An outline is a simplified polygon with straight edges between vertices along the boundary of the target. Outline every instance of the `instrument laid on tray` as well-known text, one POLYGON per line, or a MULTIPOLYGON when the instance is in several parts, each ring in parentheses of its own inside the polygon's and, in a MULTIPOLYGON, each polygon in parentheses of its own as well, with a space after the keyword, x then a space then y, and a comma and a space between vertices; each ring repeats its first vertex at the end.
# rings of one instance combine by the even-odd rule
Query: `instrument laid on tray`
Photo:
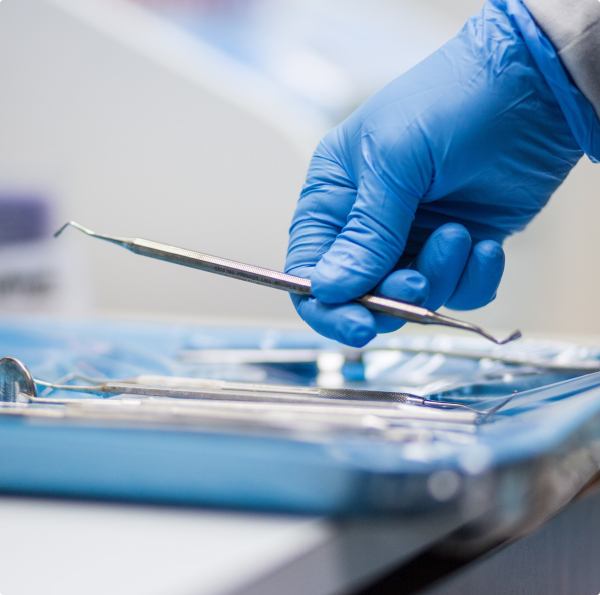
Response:
POLYGON ((141 421, 171 424, 175 422, 184 425, 245 424, 256 429, 278 425, 296 432, 309 427, 322 429, 369 431, 383 435, 402 425, 414 425, 420 422, 431 422, 440 429, 479 422, 483 415, 467 405, 432 401, 416 396, 380 391, 362 391, 351 389, 327 389, 278 385, 261 385, 200 379, 157 376, 143 376, 129 380, 109 381, 86 385, 58 384, 36 379, 19 359, 5 357, 0 360, 0 414, 30 416, 40 415, 90 419, 95 416, 100 420, 141 421), (92 394, 98 398, 39 396, 37 389, 92 394), (57 406, 63 406, 63 414, 57 411, 57 406))
POLYGON ((360 352, 348 351, 345 366, 351 366, 350 358, 361 357, 364 374, 345 373, 327 377, 328 360, 320 371, 310 361, 326 360, 340 348, 311 334, 285 329, 260 329, 96 320, 79 321, 12 317, 0 325, 0 353, 15 355, 0 359, 0 492, 279 511, 330 515, 414 514, 433 513, 461 515, 475 506, 481 525, 469 528, 469 535, 514 535, 515 528, 552 514, 577 493, 599 470, 600 373, 581 375, 599 364, 599 347, 552 341, 528 341, 502 350, 470 337, 404 334, 360 352))

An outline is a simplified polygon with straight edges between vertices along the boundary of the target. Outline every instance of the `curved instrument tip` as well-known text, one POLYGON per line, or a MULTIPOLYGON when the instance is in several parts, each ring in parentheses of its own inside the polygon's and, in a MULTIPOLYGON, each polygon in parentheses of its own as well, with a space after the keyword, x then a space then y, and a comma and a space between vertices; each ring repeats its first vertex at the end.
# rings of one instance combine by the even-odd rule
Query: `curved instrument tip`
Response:
POLYGON ((521 338, 523 336, 522 335, 521 331, 517 330, 510 334, 509 336, 502 340, 496 340, 497 344, 502 345, 515 341, 521 338))
POLYGON ((503 345, 519 339, 522 335, 519 330, 514 331, 507 337, 503 339, 500 339, 486 330, 486 329, 478 325, 434 312, 428 312, 426 324, 437 324, 476 333, 482 337, 498 345, 503 345))
POLYGON ((73 227, 79 230, 88 235, 94 236, 96 235, 93 231, 89 229, 84 227, 76 222, 71 220, 67 222, 63 225, 53 234, 55 238, 59 237, 65 230, 65 229, 69 227, 73 227))
POLYGON ((504 345, 521 338, 522 334, 518 329, 512 333, 507 337, 503 339, 500 339, 480 327, 475 327, 475 326, 471 328, 480 335, 498 345, 504 345))
POLYGON ((55 238, 59 237, 68 227, 72 227, 89 236, 110 242, 122 246, 127 247, 130 241, 125 238, 114 237, 98 233, 72 220, 67 222, 62 226, 53 234, 55 238))
POLYGON ((54 232, 53 237, 57 238, 58 237, 62 234, 67 227, 71 226, 72 222, 70 221, 62 225, 58 230, 54 232))

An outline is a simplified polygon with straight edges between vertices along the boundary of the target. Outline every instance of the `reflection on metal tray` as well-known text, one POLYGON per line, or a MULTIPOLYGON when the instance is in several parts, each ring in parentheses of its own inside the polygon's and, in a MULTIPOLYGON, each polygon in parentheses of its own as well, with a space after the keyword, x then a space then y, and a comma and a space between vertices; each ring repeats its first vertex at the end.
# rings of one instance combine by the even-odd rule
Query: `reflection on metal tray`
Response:
POLYGON ((298 342, 289 344, 266 332, 264 339, 253 347, 244 342, 226 347, 214 346, 211 341, 199 336, 193 338, 190 345, 176 355, 181 363, 194 367, 198 373, 221 369, 229 373, 242 369, 262 368, 270 373, 295 373, 305 381, 327 387, 347 385, 383 388, 392 386, 394 390, 411 392, 424 396, 442 396, 463 398, 470 393, 504 394, 507 386, 517 391, 585 373, 600 371, 600 352, 595 348, 587 348, 565 343, 542 341, 525 341, 501 347, 491 346, 482 341, 441 335, 405 335, 389 340, 379 340, 362 350, 349 350, 336 345, 311 345, 298 342))
POLYGON ((600 467, 600 373, 585 373, 598 368, 599 350, 562 343, 527 341, 499 350, 474 339, 399 334, 391 340, 381 340, 362 352, 350 352, 305 331, 211 328, 171 325, 18 320, 0 322, 0 354, 13 356, 25 362, 37 380, 35 396, 20 387, 0 410, 0 491, 42 493, 331 514, 417 513, 446 508, 466 518, 479 517, 487 535, 518 531, 526 519, 541 519, 573 496, 600 467))

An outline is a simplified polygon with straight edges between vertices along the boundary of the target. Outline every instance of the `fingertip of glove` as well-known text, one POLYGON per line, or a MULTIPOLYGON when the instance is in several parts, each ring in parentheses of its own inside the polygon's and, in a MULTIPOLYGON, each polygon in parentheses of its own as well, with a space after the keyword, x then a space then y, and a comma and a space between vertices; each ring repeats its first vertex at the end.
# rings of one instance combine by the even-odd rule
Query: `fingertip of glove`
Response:
POLYGON ((484 257, 494 259, 504 259, 504 251, 501 245, 497 242, 493 240, 484 240, 475 245, 474 250, 484 257))
POLYGON ((391 273, 378 287, 377 293, 391 299, 395 299, 420 305, 427 299, 429 292, 429 283, 426 277, 417 271, 409 269, 403 269, 391 273))
POLYGON ((322 261, 316 266, 311 275, 312 293, 320 302, 327 304, 341 304, 349 301, 355 298, 357 294, 354 293, 354 284, 347 274, 346 276, 342 270, 337 267, 331 267, 327 263, 322 261))
POLYGON ((376 336, 376 329, 363 326, 355 326, 349 325, 347 328, 341 329, 337 340, 351 347, 358 348, 364 347, 366 345, 376 336))
POLYGON ((377 333, 375 321, 373 314, 358 304, 349 304, 334 308, 337 313, 335 323, 334 338, 339 341, 349 346, 358 348, 362 347, 368 343, 375 337, 377 333))
POLYGON ((300 317, 306 322, 317 332, 329 338, 353 347, 361 347, 365 345, 375 337, 377 332, 374 316, 367 310, 358 304, 347 304, 340 306, 331 306, 320 302, 312 297, 292 296, 292 300, 300 317))
POLYGON ((455 222, 445 224, 439 228, 434 232, 433 236, 442 239, 446 242, 461 242, 470 245, 471 241, 471 237, 469 232, 465 226, 459 223, 453 223, 455 222))
POLYGON ((426 277, 417 271, 410 271, 405 275, 404 280, 406 285, 405 294, 402 299, 417 304, 422 303, 427 299, 429 291, 429 283, 426 277))

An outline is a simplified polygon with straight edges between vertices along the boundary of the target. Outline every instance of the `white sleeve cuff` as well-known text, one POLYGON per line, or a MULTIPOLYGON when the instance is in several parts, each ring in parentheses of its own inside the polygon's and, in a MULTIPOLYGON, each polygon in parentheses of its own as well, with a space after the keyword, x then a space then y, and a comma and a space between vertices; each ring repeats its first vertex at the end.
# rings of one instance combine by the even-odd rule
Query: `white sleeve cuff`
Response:
POLYGON ((563 64, 580 90, 592 104, 600 118, 600 0, 524 0, 527 7, 539 26, 552 42, 563 64))

